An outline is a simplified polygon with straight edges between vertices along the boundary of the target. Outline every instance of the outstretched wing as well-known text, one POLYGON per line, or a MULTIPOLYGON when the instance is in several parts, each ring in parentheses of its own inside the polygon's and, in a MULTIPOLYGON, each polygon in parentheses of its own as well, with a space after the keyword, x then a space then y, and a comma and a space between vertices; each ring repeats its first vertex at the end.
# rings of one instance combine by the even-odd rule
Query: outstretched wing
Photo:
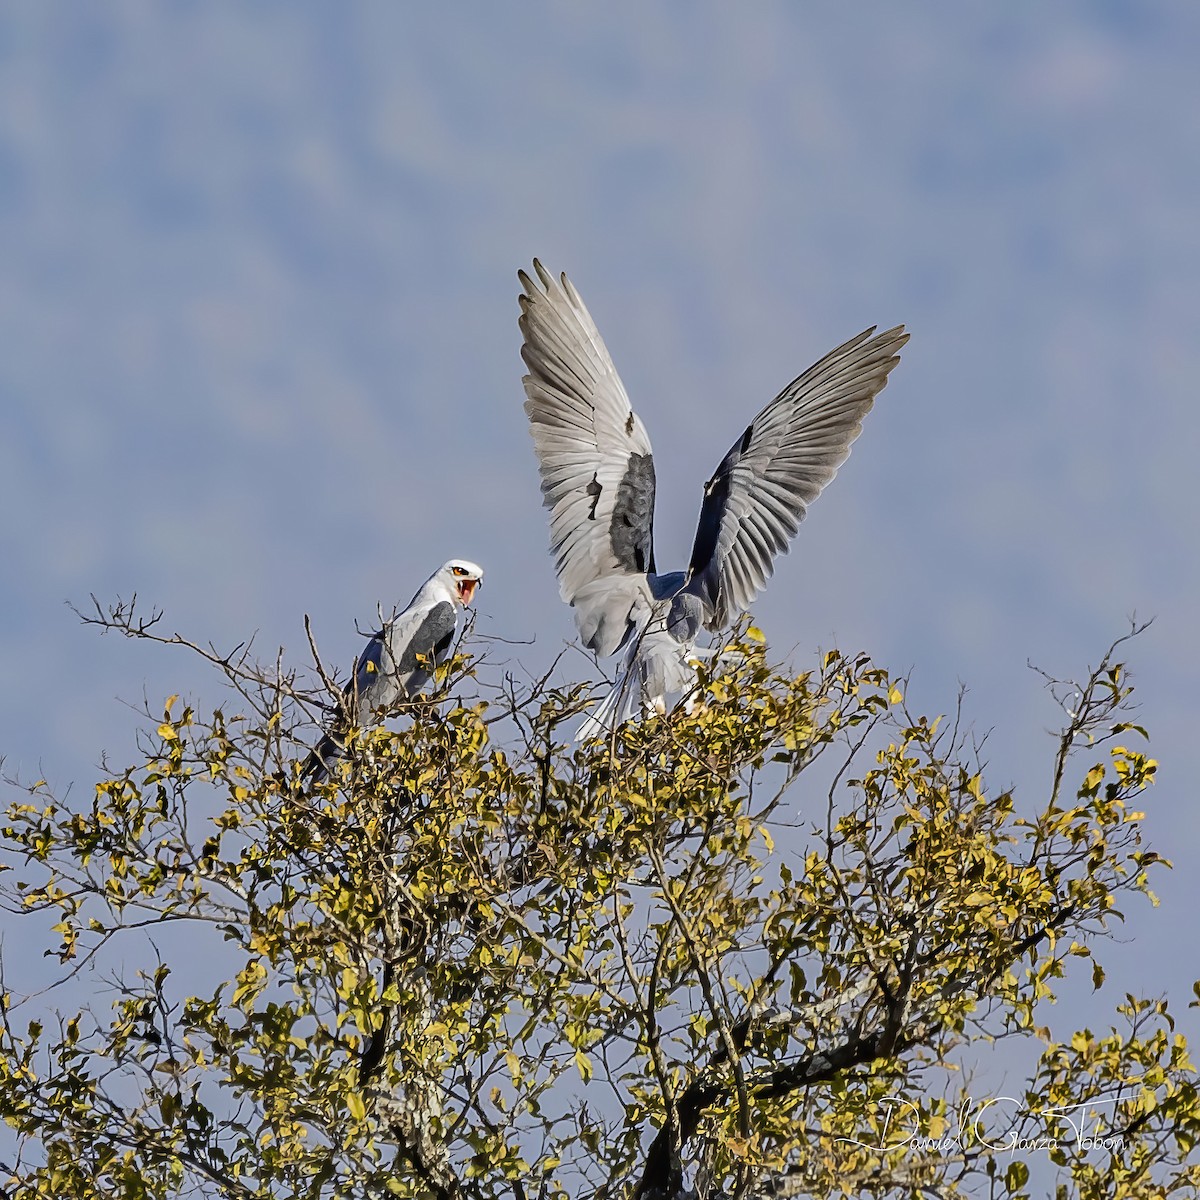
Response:
POLYGON ((521 354, 530 372, 523 379, 527 400, 525 405, 539 462, 544 503, 550 511, 550 541, 564 601, 586 607, 606 590, 586 587, 608 576, 651 572, 654 568, 652 533, 655 479, 651 447, 645 428, 633 410, 603 342, 583 302, 564 273, 557 282, 535 258, 536 283, 522 270, 519 325, 524 339, 521 354))
POLYGON ((882 390, 908 336, 901 325, 875 337, 871 328, 829 353, 785 388, 752 422, 707 483, 691 559, 689 589, 701 595, 712 610, 706 624, 711 631, 721 629, 751 602, 773 572, 775 555, 786 551, 808 509, 845 460, 876 395, 882 390))

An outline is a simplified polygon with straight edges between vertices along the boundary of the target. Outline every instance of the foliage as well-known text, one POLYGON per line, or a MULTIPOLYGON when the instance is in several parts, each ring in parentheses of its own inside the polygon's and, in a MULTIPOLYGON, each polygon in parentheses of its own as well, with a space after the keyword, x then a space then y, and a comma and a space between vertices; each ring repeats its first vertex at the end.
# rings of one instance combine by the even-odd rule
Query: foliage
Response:
MULTIPOLYGON (((1077 964, 1104 981, 1093 951, 1163 860, 1142 845, 1136 801, 1155 775, 1140 729, 1123 718, 1131 688, 1112 650, 1072 695, 1044 798, 1031 803, 988 788, 961 724, 911 715, 900 684, 864 658, 827 654, 818 673, 795 675, 770 666, 757 630, 742 628, 718 676, 703 675, 693 704, 580 749, 563 744, 581 689, 514 681, 462 654, 442 673, 438 695, 415 703, 389 728, 357 731, 338 776, 314 788, 299 779, 318 699, 284 672, 203 650, 233 684, 235 705, 203 717, 173 696, 149 722, 143 760, 98 782, 91 804, 71 807, 34 783, 7 809, 0 898, 26 921, 46 919, 62 978, 111 992, 51 1018, 47 1001, 0 988, 0 1110, 14 1134, 0 1180, 7 1197, 438 1197, 632 1195, 1026 1195, 1031 1175, 1056 1170, 1061 1196, 1165 1195, 1200 1182, 1193 1151, 1200 1125, 1193 1069, 1164 1002, 1125 997, 1109 1032, 1056 1035, 1039 1023, 1059 981, 1077 964), (978 1043, 1039 1046, 1023 1096, 981 1106, 958 1072, 978 1043), (191 995, 198 963, 221 979, 191 995)), ((133 635, 171 642, 122 605, 98 619, 133 635)))

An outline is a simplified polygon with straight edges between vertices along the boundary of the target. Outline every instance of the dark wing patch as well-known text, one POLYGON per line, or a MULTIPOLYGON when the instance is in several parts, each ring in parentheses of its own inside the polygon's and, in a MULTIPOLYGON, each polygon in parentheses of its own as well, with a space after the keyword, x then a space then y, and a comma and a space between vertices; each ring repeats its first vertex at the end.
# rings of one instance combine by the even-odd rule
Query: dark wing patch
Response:
POLYGON ((346 688, 347 695, 353 702, 369 698, 372 691, 378 688, 384 668, 384 631, 379 631, 372 637, 356 662, 354 679, 346 688))
POLYGON ((334 718, 330 727, 309 756, 301 770, 302 778, 310 777, 314 783, 320 783, 329 775, 337 761, 344 757, 345 747, 344 738, 347 726, 358 721, 363 705, 369 710, 373 705, 373 697, 379 695, 384 661, 384 632, 380 631, 373 636, 355 662, 353 678, 344 686, 345 709, 334 718))
POLYGON ((872 328, 831 352, 790 384, 754 420, 730 450, 706 486, 689 568, 689 591, 702 597, 711 608, 708 629, 719 630, 752 601, 774 570, 774 557, 786 550, 811 504, 835 475, 861 430, 861 423, 899 359, 897 351, 909 340, 901 326, 874 337, 872 328))
POLYGON ((447 601, 442 601, 429 610, 404 649, 397 665, 398 673, 402 680, 414 673, 423 675, 422 683, 428 676, 428 667, 418 662, 419 655, 432 660, 435 664, 443 662, 452 642, 456 626, 456 611, 454 605, 447 601))
POLYGON ((653 541, 652 530, 656 483, 652 455, 648 454, 632 454, 624 475, 618 488, 610 524, 610 537, 614 556, 623 570, 644 573, 654 571, 653 541))
POLYGON ((736 446, 725 457, 712 477, 706 484, 689 567, 692 583, 691 590, 702 596, 711 610, 716 608, 720 572, 708 568, 715 562, 718 540, 730 493, 733 467, 745 451, 736 446))

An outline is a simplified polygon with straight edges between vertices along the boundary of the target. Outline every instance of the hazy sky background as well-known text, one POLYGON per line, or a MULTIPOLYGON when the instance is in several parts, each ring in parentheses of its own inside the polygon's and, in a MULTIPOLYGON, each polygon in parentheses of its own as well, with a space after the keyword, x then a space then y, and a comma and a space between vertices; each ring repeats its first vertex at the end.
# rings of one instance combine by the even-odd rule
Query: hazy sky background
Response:
POLYGON ((9 767, 88 800, 101 753, 131 761, 135 705, 182 691, 203 710, 224 701, 216 680, 182 655, 135 646, 81 627, 63 604, 136 593, 177 629, 228 649, 252 632, 304 662, 303 614, 311 613, 324 653, 348 664, 378 603, 403 602, 442 560, 463 555, 485 564, 479 629, 538 642, 523 658, 536 666, 574 634, 556 589, 522 401, 515 272, 534 256, 571 274, 595 317, 657 448, 659 565, 685 565, 704 480, 753 413, 811 361, 869 324, 908 323, 913 338, 845 468, 816 506, 754 612, 775 648, 804 666, 833 644, 913 675, 915 705, 944 712, 964 680, 968 715, 991 736, 992 785, 1045 786, 1057 711, 1025 663, 1081 674, 1136 613, 1156 623, 1129 651, 1161 774, 1148 802, 1150 840, 1180 868, 1160 881, 1163 909, 1131 904, 1125 942, 1100 949, 1110 983, 1053 1016, 1056 1031, 1110 1011, 1124 991, 1169 992, 1182 1010, 1200 961, 1195 748, 1200 660, 1197 501, 1200 268, 1200 8, 1191 3, 905 4, 609 4, 5 6, 0 20, 0 734, 9 767))

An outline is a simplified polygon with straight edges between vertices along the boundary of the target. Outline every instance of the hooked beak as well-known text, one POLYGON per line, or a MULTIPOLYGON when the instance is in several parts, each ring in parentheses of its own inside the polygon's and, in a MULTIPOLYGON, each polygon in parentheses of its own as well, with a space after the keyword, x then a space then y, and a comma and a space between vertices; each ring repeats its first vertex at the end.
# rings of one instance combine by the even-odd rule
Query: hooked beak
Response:
POLYGON ((470 579, 461 579, 457 584, 457 590, 464 607, 470 605, 475 592, 479 585, 480 580, 470 579))

